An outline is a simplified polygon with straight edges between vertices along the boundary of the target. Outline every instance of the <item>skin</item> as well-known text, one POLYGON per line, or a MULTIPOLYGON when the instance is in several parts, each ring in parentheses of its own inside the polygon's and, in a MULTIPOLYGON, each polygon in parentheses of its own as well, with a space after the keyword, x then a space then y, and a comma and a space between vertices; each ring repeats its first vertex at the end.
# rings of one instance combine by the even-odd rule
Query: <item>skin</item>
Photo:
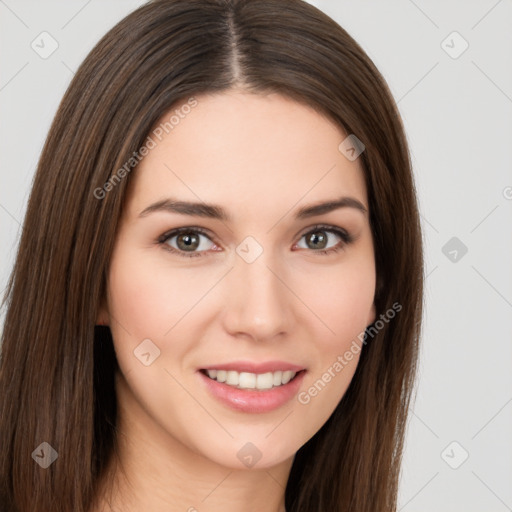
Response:
MULTIPOLYGON (((295 453, 321 428, 342 398, 352 378, 359 359, 358 353, 308 404, 300 404, 296 397, 275 411, 257 414, 232 410, 209 394, 196 371, 205 366, 239 360, 261 361, 281 360, 301 365, 307 369, 300 391, 307 391, 374 319, 375 267, 373 243, 368 214, 348 206, 311 218, 295 219, 295 212, 301 207, 349 195, 369 209, 361 161, 349 161, 337 148, 347 134, 315 110, 279 95, 256 95, 237 90, 197 97, 198 105, 153 148, 133 173, 109 271, 106 304, 100 309, 97 322, 110 325, 120 369, 115 381, 119 412, 119 449, 123 472, 111 465, 115 485, 110 501, 113 510, 165 512, 174 511, 229 512, 234 510, 284 512, 284 491, 295 453), (139 216, 149 205, 170 197, 185 201, 215 203, 228 211, 230 221, 159 211, 139 216), (202 227, 210 234, 200 236, 200 256, 188 258, 168 251, 167 246, 178 247, 176 237, 161 245, 157 241, 165 232, 178 227, 202 227), (251 264, 238 255, 235 248, 249 235, 263 248, 263 253, 251 264), (160 356, 147 367, 134 355, 135 348, 147 338, 160 349, 160 356), (236 454, 249 441, 261 451, 261 458, 253 468, 245 467, 236 454), (323 255, 305 234, 312 232, 328 238, 327 246, 341 246, 340 251, 323 255), (347 245, 334 232, 314 228, 316 224, 328 224, 348 231, 355 240, 347 245)), ((97 510, 110 510, 105 499, 97 510)))

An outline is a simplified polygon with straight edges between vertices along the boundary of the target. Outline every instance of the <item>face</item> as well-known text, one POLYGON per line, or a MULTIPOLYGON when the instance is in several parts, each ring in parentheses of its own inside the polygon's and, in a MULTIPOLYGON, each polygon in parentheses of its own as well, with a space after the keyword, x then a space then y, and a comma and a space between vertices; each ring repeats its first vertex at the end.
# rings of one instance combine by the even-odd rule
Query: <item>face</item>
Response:
POLYGON ((258 95, 233 91, 196 98, 198 103, 167 132, 152 137, 155 145, 134 171, 109 270, 107 301, 99 316, 110 325, 120 369, 117 384, 118 402, 160 440, 163 451, 178 446, 202 458, 229 468, 270 467, 293 457, 296 451, 321 428, 342 398, 352 378, 360 356, 353 343, 374 319, 375 265, 364 176, 359 159, 351 161, 337 148, 348 135, 316 111, 279 95, 258 95))

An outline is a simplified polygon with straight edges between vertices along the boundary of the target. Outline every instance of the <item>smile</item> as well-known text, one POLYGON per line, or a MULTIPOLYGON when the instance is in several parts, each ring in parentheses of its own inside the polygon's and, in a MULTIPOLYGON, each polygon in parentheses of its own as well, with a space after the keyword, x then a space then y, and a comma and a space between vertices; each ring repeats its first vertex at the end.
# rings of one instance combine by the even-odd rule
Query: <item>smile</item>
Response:
POLYGON ((300 389, 307 370, 300 366, 280 362, 256 363, 247 363, 235 362, 201 369, 196 372, 208 394, 225 406, 240 412, 249 413, 266 413, 278 409, 291 401, 300 389))
POLYGON ((209 370, 201 370, 211 379, 238 389, 243 389, 266 390, 285 385, 295 377, 297 372, 288 370, 262 373, 239 372, 232 370, 222 370, 213 369, 209 370))

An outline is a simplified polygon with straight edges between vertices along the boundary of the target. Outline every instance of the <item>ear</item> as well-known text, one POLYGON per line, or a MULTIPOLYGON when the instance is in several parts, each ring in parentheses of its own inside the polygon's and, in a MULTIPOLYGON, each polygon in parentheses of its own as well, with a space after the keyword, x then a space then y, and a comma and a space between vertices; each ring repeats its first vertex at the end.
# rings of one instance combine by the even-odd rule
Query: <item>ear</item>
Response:
POLYGON ((96 325, 107 326, 110 324, 108 307, 105 299, 102 299, 100 306, 98 310, 96 322, 96 325))

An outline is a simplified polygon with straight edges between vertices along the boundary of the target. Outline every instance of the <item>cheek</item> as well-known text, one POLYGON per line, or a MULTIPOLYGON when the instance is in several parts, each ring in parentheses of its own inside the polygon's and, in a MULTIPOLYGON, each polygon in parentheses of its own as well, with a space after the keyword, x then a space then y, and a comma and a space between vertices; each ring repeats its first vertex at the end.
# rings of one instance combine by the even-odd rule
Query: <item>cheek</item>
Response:
POLYGON ((169 269, 162 267, 161 263, 153 258, 144 258, 136 251, 113 254, 109 280, 109 309, 112 317, 137 339, 151 338, 160 339, 184 316, 200 295, 192 274, 183 270, 174 272, 169 276, 169 269))
POLYGON ((369 256, 359 256, 342 263, 336 268, 330 267, 315 273, 313 279, 302 279, 300 288, 302 296, 307 297, 307 305, 320 321, 315 322, 318 326, 316 339, 322 344, 324 349, 337 351, 341 349, 369 325, 373 320, 373 307, 376 277, 373 258, 369 256))
POLYGON ((373 257, 361 256, 339 266, 337 270, 329 269, 315 274, 315 284, 314 288, 304 280, 301 286, 303 295, 308 298, 307 305, 317 318, 312 318, 310 325, 316 329, 312 337, 315 341, 315 359, 311 361, 311 370, 304 380, 304 384, 297 398, 300 409, 311 421, 303 423, 304 436, 311 436, 325 423, 342 398, 351 382, 359 361, 365 328, 373 321, 373 304, 375 288, 375 273, 373 257))

